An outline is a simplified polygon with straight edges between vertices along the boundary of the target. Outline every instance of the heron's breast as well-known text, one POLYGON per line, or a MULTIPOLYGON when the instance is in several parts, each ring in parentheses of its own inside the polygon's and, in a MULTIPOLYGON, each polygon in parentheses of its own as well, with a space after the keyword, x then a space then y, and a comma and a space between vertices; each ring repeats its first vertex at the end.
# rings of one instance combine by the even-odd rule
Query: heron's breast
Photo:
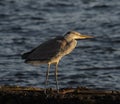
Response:
POLYGON ((64 56, 68 54, 76 47, 77 43, 77 41, 75 40, 73 41, 72 41, 66 44, 64 44, 66 43, 62 44, 61 49, 54 57, 50 59, 50 63, 58 63, 60 59, 64 56))
POLYGON ((67 44, 66 45, 63 50, 62 52, 61 50, 61 55, 63 56, 70 53, 72 50, 73 52, 73 50, 76 46, 77 45, 77 41, 75 40, 72 41, 67 44))

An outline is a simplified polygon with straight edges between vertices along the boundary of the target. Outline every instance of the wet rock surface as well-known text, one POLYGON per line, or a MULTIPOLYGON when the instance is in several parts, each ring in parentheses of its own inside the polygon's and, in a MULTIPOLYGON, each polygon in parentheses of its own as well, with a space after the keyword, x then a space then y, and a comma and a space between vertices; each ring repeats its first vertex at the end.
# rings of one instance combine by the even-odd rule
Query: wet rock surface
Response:
POLYGON ((89 89, 84 87, 70 88, 64 88, 60 89, 59 93, 54 89, 47 89, 45 94, 45 89, 39 88, 29 87, 11 86, 0 86, 0 104, 34 104, 120 104, 120 91, 103 90, 89 89))

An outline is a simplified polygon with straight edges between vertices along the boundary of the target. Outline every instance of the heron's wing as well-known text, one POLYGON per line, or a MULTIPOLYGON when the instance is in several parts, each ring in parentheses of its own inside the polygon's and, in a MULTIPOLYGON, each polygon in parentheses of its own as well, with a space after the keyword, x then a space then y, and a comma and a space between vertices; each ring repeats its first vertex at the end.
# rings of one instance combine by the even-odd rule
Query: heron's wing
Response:
POLYGON ((60 51, 62 43, 61 41, 65 38, 62 37, 56 37, 56 38, 49 40, 43 43, 29 52, 23 54, 22 57, 23 58, 27 60, 33 61, 36 60, 42 61, 51 59, 52 57, 56 56, 56 54, 60 51))

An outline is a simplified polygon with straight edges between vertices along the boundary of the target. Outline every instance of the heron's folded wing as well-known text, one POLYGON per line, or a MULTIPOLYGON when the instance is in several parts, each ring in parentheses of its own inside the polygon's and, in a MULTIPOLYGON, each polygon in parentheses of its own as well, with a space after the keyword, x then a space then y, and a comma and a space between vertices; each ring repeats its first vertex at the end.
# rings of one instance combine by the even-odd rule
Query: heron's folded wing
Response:
POLYGON ((22 57, 27 60, 33 60, 31 61, 36 60, 40 60, 40 61, 44 60, 48 60, 55 56, 56 56, 56 54, 60 51, 61 43, 62 39, 63 41, 63 37, 56 37, 56 38, 49 40, 48 41, 43 43, 34 49, 29 52, 23 54, 22 57))

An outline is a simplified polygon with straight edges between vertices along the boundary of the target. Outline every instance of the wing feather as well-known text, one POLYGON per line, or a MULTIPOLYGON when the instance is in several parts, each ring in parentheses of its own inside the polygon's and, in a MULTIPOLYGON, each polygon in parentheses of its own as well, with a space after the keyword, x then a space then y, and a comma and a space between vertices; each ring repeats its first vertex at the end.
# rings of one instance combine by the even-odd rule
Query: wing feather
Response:
POLYGON ((40 45, 29 52, 23 54, 22 57, 22 58, 30 61, 34 61, 35 60, 36 61, 37 60, 41 61, 48 60, 55 56, 56 54, 57 56, 57 53, 61 50, 62 42, 61 41, 65 38, 63 37, 59 36, 61 37, 57 37, 53 39, 47 41, 41 44, 40 45))

